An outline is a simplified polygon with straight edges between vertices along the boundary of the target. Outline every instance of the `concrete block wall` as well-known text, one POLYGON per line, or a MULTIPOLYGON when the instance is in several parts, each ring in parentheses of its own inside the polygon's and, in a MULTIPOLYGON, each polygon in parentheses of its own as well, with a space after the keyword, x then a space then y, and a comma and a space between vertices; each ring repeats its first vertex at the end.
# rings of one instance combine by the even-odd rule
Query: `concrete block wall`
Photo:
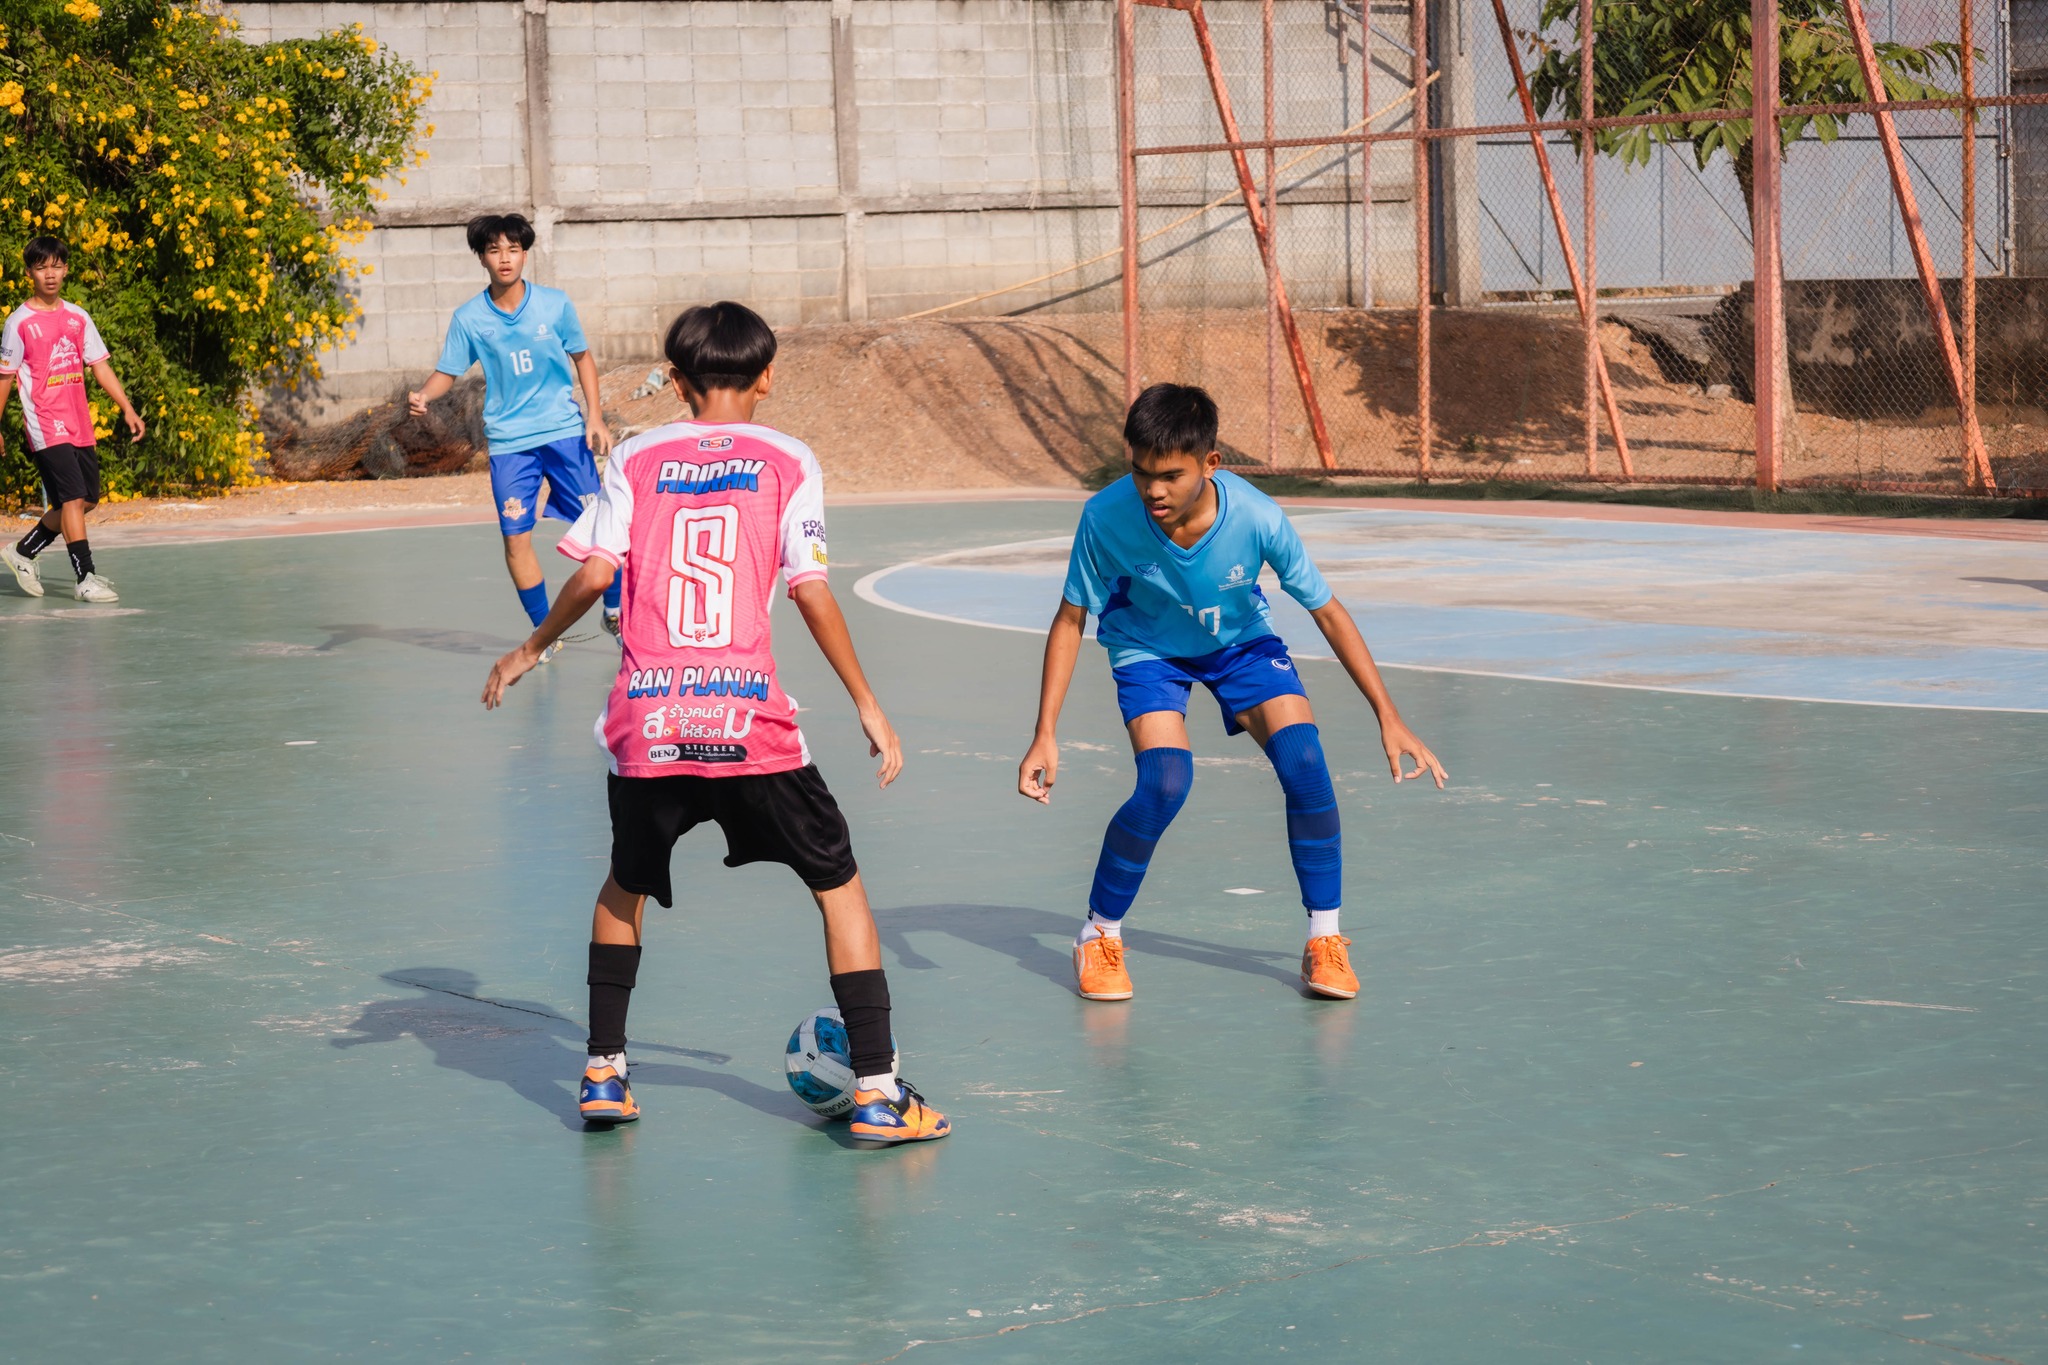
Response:
MULTIPOLYGON (((435 77, 428 162, 393 186, 363 255, 360 340, 327 362, 328 377, 296 406, 310 420, 352 410, 419 381, 434 363, 448 312, 483 284, 459 225, 478 211, 526 211, 540 228, 532 276, 571 291, 601 364, 654 358, 664 323, 687 302, 739 297, 777 324, 899 316, 1057 270, 1117 244, 1113 6, 1108 0, 475 0, 419 5, 270 0, 236 6, 248 40, 289 39, 355 23, 435 77)), ((1353 159, 1326 154, 1301 170, 1325 169, 1279 217, 1283 265, 1302 305, 1341 304, 1359 299, 1367 199, 1353 159)), ((1146 248, 1148 306, 1257 306, 1263 283, 1241 216, 1223 209, 1146 248)), ((1334 129, 1357 117, 1354 64, 1339 68, 1321 4, 1291 0, 1279 7, 1282 84, 1275 130, 1286 136, 1334 129)), ((1220 134, 1184 13, 1141 10, 1140 140, 1204 141, 1220 134)), ((1375 158, 1372 281, 1382 303, 1413 297, 1406 156, 1375 158)), ((1259 135, 1258 0, 1211 0, 1209 8, 1246 134, 1259 135)), ((1147 160, 1143 186, 1150 226, 1235 188, 1226 157, 1147 160)), ((960 310, 955 316, 1118 307, 1114 260, 960 310)), ((1380 73, 1381 104, 1400 92, 1396 79, 1380 73)))

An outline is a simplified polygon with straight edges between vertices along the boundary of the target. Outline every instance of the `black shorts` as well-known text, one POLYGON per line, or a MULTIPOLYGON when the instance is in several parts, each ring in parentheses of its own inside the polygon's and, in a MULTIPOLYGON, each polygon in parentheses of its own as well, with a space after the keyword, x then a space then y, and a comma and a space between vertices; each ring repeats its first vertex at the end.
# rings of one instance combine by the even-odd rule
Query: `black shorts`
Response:
POLYGON ((700 823, 713 820, 723 829, 728 847, 727 867, 762 861, 788 864, 812 891, 829 891, 850 882, 857 873, 847 823, 814 764, 799 769, 766 775, 629 777, 608 775, 608 798, 613 830, 612 877, 627 892, 653 896, 665 908, 673 905, 669 860, 676 840, 700 823))
POLYGON ((92 445, 57 444, 29 452, 41 478, 48 506, 55 507, 77 500, 97 502, 102 494, 96 447, 92 445))

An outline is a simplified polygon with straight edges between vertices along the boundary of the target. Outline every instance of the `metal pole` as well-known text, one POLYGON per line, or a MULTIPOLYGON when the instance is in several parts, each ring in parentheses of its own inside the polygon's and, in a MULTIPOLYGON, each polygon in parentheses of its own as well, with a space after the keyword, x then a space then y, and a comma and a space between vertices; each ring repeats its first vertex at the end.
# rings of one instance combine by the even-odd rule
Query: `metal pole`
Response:
MULTIPOLYGON (((1274 255, 1264 208, 1243 149, 1230 152, 1247 216, 1268 270, 1275 301, 1320 460, 1326 470, 1337 467, 1306 355, 1274 255)), ((1200 0, 1177 0, 1170 7, 1188 10, 1227 143, 1242 142, 1233 106, 1200 0)))
MULTIPOLYGON (((1936 337, 1958 406, 1963 436, 1963 457, 1971 488, 1978 491, 1995 491, 1995 481, 1986 453, 1973 401, 1972 387, 1964 369, 1891 113, 1881 108, 1873 114, 1936 337)), ((1845 9, 1855 43, 1858 62, 1871 100, 1880 106, 1888 101, 1860 0, 1845 0, 1845 9)))
POLYGON ((1781 307, 1779 245, 1779 137, 1777 120, 1779 56, 1777 0, 1751 0, 1753 223, 1754 365, 1756 484, 1766 493, 1778 489, 1782 454, 1782 428, 1778 315, 1781 307))
MULTIPOLYGON (((1277 274, 1276 151, 1269 145, 1264 152, 1264 200, 1270 247, 1264 254, 1266 294, 1266 393, 1268 465, 1277 466, 1281 463, 1279 397, 1279 326, 1276 289, 1277 274)), ((1263 137, 1275 138, 1274 0, 1262 0, 1262 21, 1263 137)))
MULTIPOLYGON (((1581 304, 1584 345, 1583 403, 1586 474, 1597 475, 1598 433, 1596 398, 1602 359, 1597 330, 1596 239, 1597 212, 1595 187, 1596 147, 1590 122, 1583 123, 1579 148, 1582 174, 1583 226, 1587 278, 1581 304)), ((1579 0, 1580 82, 1580 119, 1589 122, 1595 115, 1594 0, 1579 0)))
POLYGON ((1138 395, 1140 384, 1139 335, 1139 278, 1135 87, 1135 0, 1116 0, 1117 37, 1119 202, 1122 263, 1123 384, 1125 408, 1129 408, 1138 395))
MULTIPOLYGON (((1360 144, 1362 221, 1361 249, 1363 254, 1361 295, 1363 306, 1368 309, 1374 307, 1373 257, 1373 143, 1360 144)), ((1371 46, 1373 34, 1366 0, 1361 0, 1360 44, 1361 48, 1361 118, 1371 118, 1374 108, 1371 101, 1371 46)), ((1364 131, 1371 131, 1369 124, 1364 131)))
MULTIPOLYGON (((1591 307, 1586 284, 1582 277, 1547 148, 1541 132, 1530 132, 1530 140, 1578 308, 1583 320, 1590 315, 1591 307)), ((1503 0, 1493 0, 1494 12, 1526 121, 1533 124, 1539 121, 1503 0)), ((1631 452, 1625 436, 1603 354, 1594 349, 1601 397, 1624 477, 1634 478, 1631 452)))
POLYGON ((1432 430, 1431 325, 1432 244, 1430 222, 1429 145, 1419 134, 1428 128, 1427 0, 1411 0, 1411 81, 1413 92, 1412 132, 1418 134, 1413 141, 1411 200, 1414 214, 1414 245, 1416 269, 1417 478, 1424 483, 1429 479, 1432 430))
MULTIPOLYGON (((1965 392, 1964 400, 1974 419, 1976 411, 1977 326, 1976 201, 1977 175, 1976 152, 1977 111, 1973 105, 1963 110, 1961 273, 1960 287, 1961 335, 1960 363, 1965 392)), ((1973 102, 1976 95, 1973 0, 1959 0, 1962 41, 1961 64, 1962 98, 1973 102)))

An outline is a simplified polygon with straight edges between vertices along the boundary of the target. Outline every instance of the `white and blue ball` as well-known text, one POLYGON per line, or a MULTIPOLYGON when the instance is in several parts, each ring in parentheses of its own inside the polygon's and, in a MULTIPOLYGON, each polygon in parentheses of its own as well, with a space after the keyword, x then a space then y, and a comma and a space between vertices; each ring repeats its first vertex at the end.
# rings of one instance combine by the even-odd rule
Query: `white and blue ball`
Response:
POLYGON ((827 1006, 802 1020, 789 1038, 785 1057, 786 1077, 791 1088, 810 1109, 828 1118, 843 1117, 854 1108, 856 1080, 850 1057, 850 1043, 840 1010, 827 1006))

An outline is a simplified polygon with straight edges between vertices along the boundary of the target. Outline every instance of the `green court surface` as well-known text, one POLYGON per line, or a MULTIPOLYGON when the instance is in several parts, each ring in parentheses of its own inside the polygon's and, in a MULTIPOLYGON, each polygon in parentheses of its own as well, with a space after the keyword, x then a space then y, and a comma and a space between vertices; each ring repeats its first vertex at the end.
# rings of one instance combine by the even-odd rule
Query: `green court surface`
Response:
POLYGON ((588 1134, 574 1118, 588 910, 609 846, 593 718, 616 657, 603 636, 573 647, 489 715, 475 701, 490 660, 524 631, 488 526, 102 551, 121 610, 0 596, 0 1075, 0 1356, 24 1360, 1190 1361, 1296 1357, 1425 1362, 2048 1361, 2043 911, 2048 715, 1704 696, 1431 671, 1389 674, 1406 714, 1454 774, 1449 791, 1388 784, 1367 710, 1331 662, 1303 662, 1338 778, 1348 838, 1346 923, 1366 993, 1350 1004, 1306 1000, 1295 985, 1303 929, 1271 770, 1197 701, 1198 782, 1129 921, 1137 999, 1120 1007, 1077 1000, 1067 959, 1102 829, 1131 772, 1100 651, 1086 652, 1065 726, 1066 769, 1049 810, 1012 794, 1036 693, 1038 641, 857 600, 856 578, 923 555, 1058 536, 1074 524, 1071 502, 838 509, 834 580, 910 761, 897 787, 878 792, 849 708, 788 608, 778 611, 784 677, 848 817, 884 933, 905 1070, 956 1122, 946 1142, 882 1152, 853 1149, 786 1090, 781 1049, 799 1016, 829 1001, 814 910, 782 868, 723 869, 712 830, 678 849, 678 908, 651 916, 631 1030, 640 1125, 588 1134))

